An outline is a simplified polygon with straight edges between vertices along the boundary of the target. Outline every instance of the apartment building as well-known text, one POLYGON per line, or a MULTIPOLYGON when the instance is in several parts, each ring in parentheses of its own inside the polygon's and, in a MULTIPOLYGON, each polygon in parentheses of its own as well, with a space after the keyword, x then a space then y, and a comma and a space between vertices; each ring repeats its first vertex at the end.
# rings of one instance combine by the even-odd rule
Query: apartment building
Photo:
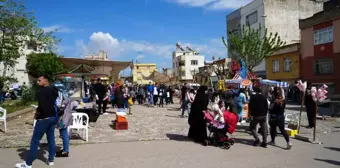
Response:
POLYGON ((173 53, 172 59, 173 69, 174 76, 178 78, 176 79, 181 82, 189 82, 193 81, 193 76, 200 71, 199 70, 198 68, 204 66, 204 56, 200 54, 191 48, 189 47, 184 48, 178 43, 176 44, 176 49, 173 53))
POLYGON ((153 82, 153 81, 148 79, 153 72, 156 71, 157 71, 156 64, 144 64, 138 63, 140 64, 133 64, 131 71, 132 71, 132 82, 135 84, 149 84, 149 82, 153 82))
POLYGON ((328 84, 328 93, 340 95, 340 25, 340 0, 332 0, 324 3, 324 10, 312 16, 312 17, 300 20, 301 38, 300 64, 301 68, 301 78, 308 81, 312 82, 312 84, 316 86, 320 86, 324 84, 328 84))
POLYGON ((85 56, 84 59, 93 60, 108 60, 108 58, 107 53, 103 50, 99 50, 99 51, 98 55, 94 54, 85 56))
MULTIPOLYGON (((245 6, 243 6, 231 13, 227 17, 227 34, 232 33, 237 33, 242 36, 242 26, 250 26, 251 28, 258 29, 260 24, 262 28, 261 36, 263 37, 265 33, 265 29, 267 29, 269 35, 270 32, 275 33, 277 32, 281 39, 281 40, 285 41, 287 45, 295 43, 300 42, 299 19, 302 19, 310 17, 314 14, 322 10, 323 4, 321 0, 255 0, 245 6)), ((266 65, 264 60, 261 64, 254 68, 254 71, 259 77, 266 78, 266 65)), ((230 44, 232 48, 232 44, 228 43, 230 44)))
POLYGON ((38 47, 35 43, 27 43, 24 48, 19 52, 21 52, 21 56, 16 60, 18 62, 12 67, 7 66, 5 70, 3 63, 0 63, 0 73, 1 75, 5 73, 6 76, 10 76, 16 78, 19 85, 21 85, 25 83, 27 86, 31 86, 33 81, 33 79, 28 73, 27 68, 26 70, 27 59, 27 55, 31 54, 32 53, 43 53, 44 51, 43 49, 38 47))

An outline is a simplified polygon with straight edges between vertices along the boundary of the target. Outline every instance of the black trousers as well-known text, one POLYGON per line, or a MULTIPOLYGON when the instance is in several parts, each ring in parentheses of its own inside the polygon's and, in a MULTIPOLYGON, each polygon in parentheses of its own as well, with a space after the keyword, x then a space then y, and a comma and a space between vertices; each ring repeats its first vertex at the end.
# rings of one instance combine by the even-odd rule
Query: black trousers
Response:
POLYGON ((158 99, 158 95, 154 95, 153 97, 154 101, 154 105, 156 106, 158 99))
POLYGON ((160 102, 159 107, 163 107, 164 105, 164 97, 163 96, 159 96, 160 100, 160 102))
POLYGON ((313 104, 311 105, 306 106, 307 115, 309 126, 310 127, 314 127, 315 125, 314 120, 316 116, 315 115, 315 105, 313 104))
POLYGON ((107 100, 103 101, 104 100, 101 99, 97 100, 98 110, 98 112, 99 114, 107 112, 106 111, 106 110, 108 102, 107 100))
POLYGON ((250 124, 250 129, 253 135, 255 140, 258 141, 259 141, 259 137, 257 132, 257 128, 256 130, 258 124, 260 124, 260 128, 263 130, 260 131, 262 135, 263 139, 262 143, 267 143, 268 128, 267 125, 267 116, 261 116, 257 117, 254 117, 250 124))
POLYGON ((271 140, 274 142, 277 135, 277 127, 278 127, 281 133, 285 139, 287 143, 290 142, 289 137, 286 131, 285 130, 285 119, 284 115, 280 115, 276 116, 275 115, 271 115, 269 121, 270 128, 271 140))
POLYGON ((138 104, 143 104, 144 100, 143 96, 142 95, 138 95, 137 98, 138 100, 138 104))

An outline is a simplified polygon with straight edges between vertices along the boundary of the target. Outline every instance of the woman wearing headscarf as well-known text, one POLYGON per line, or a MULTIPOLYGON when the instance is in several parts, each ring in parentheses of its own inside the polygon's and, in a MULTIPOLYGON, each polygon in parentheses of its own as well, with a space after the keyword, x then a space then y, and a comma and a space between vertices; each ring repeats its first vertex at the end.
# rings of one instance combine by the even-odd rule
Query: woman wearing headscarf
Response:
POLYGON ((189 119, 188 119, 190 127, 189 130, 188 137, 195 141, 196 142, 206 144, 204 143, 206 139, 207 141, 207 136, 206 123, 204 119, 204 115, 203 111, 206 110, 209 102, 207 91, 208 90, 207 86, 200 86, 200 87, 197 92, 197 94, 192 104, 192 106, 189 115, 189 119))

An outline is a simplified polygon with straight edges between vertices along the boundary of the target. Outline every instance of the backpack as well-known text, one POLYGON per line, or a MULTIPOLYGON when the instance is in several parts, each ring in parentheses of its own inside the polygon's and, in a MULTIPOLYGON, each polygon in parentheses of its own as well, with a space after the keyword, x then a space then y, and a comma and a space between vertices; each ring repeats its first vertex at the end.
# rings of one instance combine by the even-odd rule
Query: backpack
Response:
POLYGON ((58 96, 55 103, 55 107, 58 114, 58 116, 64 115, 63 114, 66 107, 71 101, 68 94, 67 95, 67 91, 63 89, 63 85, 58 83, 53 85, 57 88, 58 92, 58 96))

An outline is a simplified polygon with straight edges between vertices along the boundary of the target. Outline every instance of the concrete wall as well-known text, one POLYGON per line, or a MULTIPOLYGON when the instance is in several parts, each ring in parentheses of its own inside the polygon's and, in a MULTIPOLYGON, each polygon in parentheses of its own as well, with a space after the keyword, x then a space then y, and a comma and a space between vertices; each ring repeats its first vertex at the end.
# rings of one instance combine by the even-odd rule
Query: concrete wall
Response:
POLYGON ((296 42, 300 41, 299 19, 304 19, 312 16, 316 13, 322 11, 323 7, 323 3, 313 1, 309 0, 264 0, 265 18, 265 26, 268 30, 268 32, 278 33, 282 40, 286 41, 286 44, 296 43, 296 42))
POLYGON ((305 29, 301 30, 301 44, 300 53, 301 59, 304 59, 308 57, 312 57, 314 54, 314 44, 313 27, 312 27, 305 29))
POLYGON ((333 45, 334 53, 340 53, 340 18, 337 18, 337 19, 333 21, 333 32, 334 36, 333 38, 334 42, 333 40, 333 45))

